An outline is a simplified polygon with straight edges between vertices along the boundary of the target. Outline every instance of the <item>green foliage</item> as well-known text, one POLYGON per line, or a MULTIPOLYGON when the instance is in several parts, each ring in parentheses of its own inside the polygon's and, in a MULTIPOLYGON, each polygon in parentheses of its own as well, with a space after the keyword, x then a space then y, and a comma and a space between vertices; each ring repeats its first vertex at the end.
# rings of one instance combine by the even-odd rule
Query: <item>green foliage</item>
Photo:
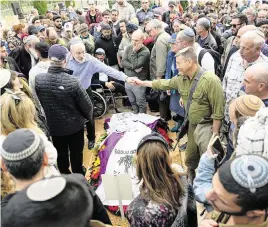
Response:
POLYGON ((38 11, 40 15, 45 15, 47 10, 47 2, 45 1, 33 1, 33 5, 35 9, 36 8, 38 11))
POLYGON ((10 1, 8 0, 1 0, 0 3, 0 9, 5 9, 10 7, 11 9, 10 3, 9 5, 10 1))
POLYGON ((188 1, 180 1, 181 7, 182 5, 184 12, 188 6, 188 1))
POLYGON ((71 0, 66 0, 65 3, 66 8, 69 8, 67 7, 71 6, 75 7, 75 1, 71 0))
POLYGON ((114 0, 108 0, 109 9, 110 8, 112 8, 112 4, 113 5, 117 2, 114 0))

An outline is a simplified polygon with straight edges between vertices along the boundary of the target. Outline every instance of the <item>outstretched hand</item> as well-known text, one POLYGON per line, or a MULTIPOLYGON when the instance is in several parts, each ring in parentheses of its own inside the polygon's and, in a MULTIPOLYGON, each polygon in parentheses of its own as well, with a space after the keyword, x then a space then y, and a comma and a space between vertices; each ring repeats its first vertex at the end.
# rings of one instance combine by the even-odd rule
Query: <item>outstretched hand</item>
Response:
POLYGON ((141 86, 142 82, 141 80, 140 80, 136 77, 128 77, 126 81, 127 83, 138 86, 141 86))

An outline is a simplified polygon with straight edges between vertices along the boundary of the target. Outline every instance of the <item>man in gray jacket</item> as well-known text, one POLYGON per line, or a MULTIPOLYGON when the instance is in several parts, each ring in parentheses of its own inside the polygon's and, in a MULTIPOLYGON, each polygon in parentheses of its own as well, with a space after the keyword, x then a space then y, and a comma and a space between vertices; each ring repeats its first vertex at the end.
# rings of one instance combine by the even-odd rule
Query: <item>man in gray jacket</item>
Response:
MULTIPOLYGON (((158 79, 162 79, 165 75, 166 67, 167 56, 170 49, 169 38, 170 40, 170 36, 169 34, 165 32, 163 27, 162 22, 157 19, 153 19, 147 24, 146 29, 147 33, 152 37, 154 38, 154 45, 151 52, 150 63, 150 80, 158 79)), ((170 120, 171 116, 169 108, 169 98, 167 95, 166 98, 162 99, 159 103, 159 109, 161 118, 165 119, 166 120, 170 120)), ((160 97, 162 96, 161 94, 160 97)))
MULTIPOLYGON (((122 66, 124 67, 126 75, 130 77, 137 77, 141 80, 147 80, 149 72, 149 66, 150 52, 147 47, 144 46, 143 43, 145 36, 141 30, 136 30, 132 35, 132 41, 131 39, 132 44, 127 47, 124 53, 122 61, 122 66)), ((146 87, 138 87, 134 85, 125 83, 126 91, 133 109, 134 113, 146 113, 146 97, 145 99, 146 87)))

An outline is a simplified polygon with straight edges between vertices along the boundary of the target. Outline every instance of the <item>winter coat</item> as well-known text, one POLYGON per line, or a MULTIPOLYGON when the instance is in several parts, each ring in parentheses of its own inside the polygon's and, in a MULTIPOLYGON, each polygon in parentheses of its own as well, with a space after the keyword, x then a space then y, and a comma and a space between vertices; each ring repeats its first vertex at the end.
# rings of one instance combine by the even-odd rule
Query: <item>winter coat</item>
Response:
POLYGON ((93 106, 88 95, 77 78, 67 73, 69 70, 58 67, 50 66, 47 73, 42 73, 37 75, 35 81, 35 85, 36 93, 43 108, 46 116, 49 129, 52 136, 64 136, 73 134, 81 130, 86 122, 88 120, 93 121, 93 106))

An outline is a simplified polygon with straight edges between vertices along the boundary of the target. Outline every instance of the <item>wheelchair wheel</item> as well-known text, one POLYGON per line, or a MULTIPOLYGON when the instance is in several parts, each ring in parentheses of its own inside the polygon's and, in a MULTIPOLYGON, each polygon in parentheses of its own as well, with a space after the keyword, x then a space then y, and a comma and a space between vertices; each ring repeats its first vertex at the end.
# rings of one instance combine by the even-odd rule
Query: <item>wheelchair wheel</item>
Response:
POLYGON ((93 100, 94 112, 94 118, 100 118, 106 113, 107 109, 107 105, 105 100, 102 95, 101 95, 97 92, 96 91, 92 91, 93 100))

